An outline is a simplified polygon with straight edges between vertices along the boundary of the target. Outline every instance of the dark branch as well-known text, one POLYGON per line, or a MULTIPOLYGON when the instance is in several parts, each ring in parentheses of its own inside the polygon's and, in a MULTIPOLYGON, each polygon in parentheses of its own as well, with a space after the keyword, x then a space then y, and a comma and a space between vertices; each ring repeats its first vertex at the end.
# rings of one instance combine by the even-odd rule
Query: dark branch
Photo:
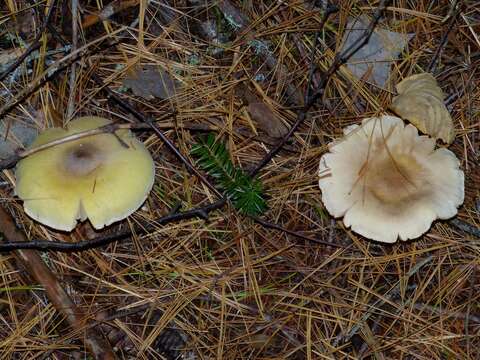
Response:
POLYGON ((67 68, 74 62, 81 58, 99 50, 104 51, 117 44, 121 41, 117 40, 113 42, 104 41, 106 42, 101 42, 92 49, 83 49, 79 51, 65 62, 57 62, 58 65, 55 69, 55 65, 51 65, 51 71, 47 71, 41 76, 35 79, 30 86, 17 95, 14 100, 0 108, 0 118, 2 118, 12 111, 17 106, 25 100, 46 83, 54 78, 54 77, 67 68))
MULTIPOLYGON (((126 239, 132 235, 132 230, 126 230, 124 231, 115 233, 89 240, 84 240, 73 243, 69 243, 58 241, 35 240, 28 242, 13 242, 0 244, 0 253, 5 252, 22 249, 26 249, 42 251, 75 252, 88 250, 104 246, 114 242, 126 239)), ((140 235, 146 234, 155 229, 156 226, 193 218, 199 218, 207 220, 210 213, 221 208, 226 204, 226 200, 222 199, 208 205, 187 211, 170 214, 158 219, 152 222, 156 225, 148 225, 143 228, 137 227, 134 232, 140 235)), ((276 224, 270 223, 262 219, 255 217, 251 217, 254 221, 267 228, 274 229, 311 242, 338 248, 344 248, 344 246, 309 237, 294 231, 286 229, 276 224)))
POLYGON ((451 220, 448 222, 458 229, 464 232, 476 237, 480 239, 480 227, 474 226, 470 224, 456 218, 451 220))
MULTIPOLYGON (((40 151, 46 148, 70 141, 73 141, 77 138, 103 133, 110 133, 116 135, 115 131, 120 129, 141 130, 152 130, 148 124, 137 122, 139 123, 112 123, 104 126, 65 137, 42 145, 34 148, 30 148, 26 150, 17 150, 15 154, 5 159, 0 160, 0 170, 13 168, 17 162, 35 152, 40 151)), ((163 116, 155 119, 157 123, 157 127, 164 129, 181 128, 188 129, 194 131, 210 131, 217 130, 218 127, 201 124, 183 124, 179 125, 172 123, 163 123, 164 120, 175 116, 175 113, 165 113, 163 116)), ((256 141, 260 141, 264 142, 264 139, 253 139, 256 141)))
POLYGON ((306 89, 304 102, 305 104, 308 102, 311 95, 312 88, 312 84, 314 73, 316 68, 314 58, 315 60, 315 52, 317 51, 318 39, 320 32, 324 27, 329 17, 339 11, 338 7, 333 5, 327 4, 326 9, 322 17, 321 22, 319 26, 319 30, 316 31, 314 35, 314 43, 313 43, 310 55, 310 64, 307 85, 306 89))
POLYGON ((53 15, 57 0, 54 0, 50 7, 46 18, 35 38, 31 44, 24 53, 15 60, 0 76, 0 81, 2 81, 12 72, 34 51, 41 47, 41 38, 51 19, 53 15))
MULTIPOLYGON (((276 156, 300 125, 304 122, 306 115, 319 98, 323 96, 327 84, 332 75, 368 42, 384 11, 389 1, 387 0, 383 0, 378 7, 370 24, 364 34, 360 37, 359 41, 351 45, 334 58, 333 62, 325 73, 322 74, 317 88, 312 95, 307 98, 305 104, 298 114, 296 121, 289 131, 281 140, 259 163, 250 173, 251 176, 255 176, 264 167, 276 156)), ((333 9, 324 13, 324 19, 321 23, 325 23, 328 18, 335 9, 333 9)), ((313 76, 313 71, 311 71, 309 75, 308 85, 311 83, 311 76, 313 76)), ((307 89, 307 93, 309 93, 309 89, 307 89)))
POLYGON ((451 32, 455 26, 456 20, 461 10, 463 3, 457 0, 452 6, 453 12, 451 15, 449 23, 447 29, 443 35, 439 45, 438 46, 433 57, 432 58, 426 70, 428 72, 434 72, 439 58, 448 41, 448 37, 451 32))
MULTIPOLYGON (((0 244, 0 253, 21 249, 26 249, 44 251, 74 252, 92 249, 107 245, 113 242, 125 239, 132 235, 132 231, 128 230, 100 237, 90 240, 84 240, 74 243, 69 243, 58 241, 35 240, 28 242, 12 242, 0 244)), ((224 206, 226 201, 220 200, 216 202, 200 208, 193 209, 188 211, 167 215, 153 222, 157 225, 164 225, 168 223, 194 218, 196 217, 204 219, 211 212, 224 206)), ((139 234, 144 234, 155 229, 153 225, 148 225, 145 229, 138 228, 134 231, 139 234)))
POLYGON ((328 246, 339 248, 345 248, 345 246, 329 242, 306 236, 297 232, 284 228, 276 224, 268 222, 262 219, 253 216, 253 220, 258 223, 264 227, 272 229, 281 231, 288 234, 308 241, 311 242, 328 246))

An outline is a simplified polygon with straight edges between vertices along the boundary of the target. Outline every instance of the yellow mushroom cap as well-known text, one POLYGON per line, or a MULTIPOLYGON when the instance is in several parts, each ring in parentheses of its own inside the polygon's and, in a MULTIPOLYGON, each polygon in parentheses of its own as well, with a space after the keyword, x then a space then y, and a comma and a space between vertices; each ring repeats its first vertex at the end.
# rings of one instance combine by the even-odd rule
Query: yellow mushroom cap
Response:
POLYGON ((344 129, 345 137, 329 145, 330 152, 321 157, 319 170, 320 178, 319 183, 322 193, 322 200, 329 213, 336 217, 343 217, 344 224, 365 237, 381 242, 394 243, 398 237, 402 240, 414 239, 427 231, 435 219, 447 219, 455 216, 464 199, 464 174, 459 168, 459 161, 451 151, 443 148, 435 150, 435 141, 426 136, 419 136, 416 128, 411 125, 405 126, 401 119, 391 116, 364 119, 361 126, 354 125, 344 129))
MULTIPOLYGON (((96 230, 128 216, 140 207, 147 197, 153 185, 155 172, 153 159, 143 144, 135 138, 129 130, 116 130, 115 135, 109 133, 97 134, 61 144, 36 152, 18 162, 16 169, 16 194, 23 200, 26 213, 34 219, 55 229, 69 231, 75 227, 78 220, 83 221, 88 218, 96 230)), ((33 148, 61 138, 109 124, 109 120, 98 117, 82 117, 69 122, 66 130, 59 128, 52 128, 41 133, 31 146, 33 148)))

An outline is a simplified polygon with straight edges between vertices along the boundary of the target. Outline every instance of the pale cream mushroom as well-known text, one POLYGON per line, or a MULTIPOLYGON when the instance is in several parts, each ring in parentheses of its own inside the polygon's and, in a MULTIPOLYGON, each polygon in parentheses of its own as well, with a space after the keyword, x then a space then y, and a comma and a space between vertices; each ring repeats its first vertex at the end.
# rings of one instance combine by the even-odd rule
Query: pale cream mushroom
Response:
MULTIPOLYGON (((109 133, 97 134, 61 144, 34 153, 19 162, 16 168, 16 193, 24 202, 25 212, 31 217, 41 223, 58 230, 71 231, 76 225, 78 220, 83 221, 88 218, 93 226, 98 230, 128 216, 140 207, 148 195, 153 185, 155 169, 152 157, 143 144, 135 138, 129 130, 116 130, 115 135, 109 133)), ((61 138, 84 131, 97 128, 110 123, 109 120, 97 117, 83 117, 69 122, 67 129, 55 128, 47 130, 40 134, 31 147, 36 147, 61 138)))
POLYGON ((405 126, 401 119, 391 116, 364 119, 361 126, 354 125, 344 129, 345 137, 330 144, 329 148, 330 152, 323 155, 320 161, 320 178, 319 183, 322 193, 322 202, 333 217, 343 217, 344 224, 357 233, 374 240, 382 242, 393 243, 399 238, 403 240, 417 238, 428 230, 435 219, 447 219, 455 216, 464 199, 464 174, 459 168, 459 161, 451 151, 443 148, 435 150, 435 141, 426 136, 419 136, 416 128, 411 125, 405 126))

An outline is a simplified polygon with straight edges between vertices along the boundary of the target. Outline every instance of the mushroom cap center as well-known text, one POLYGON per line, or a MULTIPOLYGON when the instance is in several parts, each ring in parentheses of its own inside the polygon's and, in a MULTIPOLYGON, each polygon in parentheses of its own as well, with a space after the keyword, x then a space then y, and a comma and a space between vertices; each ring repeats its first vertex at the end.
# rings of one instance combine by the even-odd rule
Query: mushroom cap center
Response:
POLYGON ((423 175, 425 171, 424 167, 411 155, 397 154, 393 156, 387 156, 378 161, 374 161, 366 173, 366 185, 374 196, 379 200, 385 203, 395 204, 399 205, 402 203, 416 199, 422 196, 426 188, 426 181, 423 175))
POLYGON ((62 161, 64 169, 69 173, 76 176, 86 176, 102 165, 104 157, 103 153, 98 147, 91 143, 85 142, 80 142, 68 148, 65 152, 62 161))

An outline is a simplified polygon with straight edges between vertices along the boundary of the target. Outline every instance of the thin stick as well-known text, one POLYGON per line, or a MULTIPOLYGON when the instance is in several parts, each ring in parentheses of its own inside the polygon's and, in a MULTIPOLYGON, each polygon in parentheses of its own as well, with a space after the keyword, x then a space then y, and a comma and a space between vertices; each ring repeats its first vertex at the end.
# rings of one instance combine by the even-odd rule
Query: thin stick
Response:
MULTIPOLYGON (((112 124, 108 124, 94 129, 84 131, 58 139, 36 147, 20 151, 6 159, 0 160, 0 170, 8 169, 14 167, 18 161, 37 152, 47 149, 54 146, 77 140, 86 137, 104 133, 110 133, 114 134, 117 130, 123 129, 138 130, 151 130, 151 128, 148 124, 138 123, 133 124, 131 123, 116 123, 112 124)), ((168 113, 164 116, 154 120, 161 123, 156 125, 159 129, 170 129, 181 128, 196 131, 208 131, 219 130, 220 127, 215 125, 197 124, 176 124, 173 122, 163 122, 163 121, 175 115, 172 113, 168 113)), ((252 140, 266 143, 265 138, 256 137, 252 140)), ((237 130, 240 134, 244 133, 243 130, 237 130)))
POLYGON ((426 69, 427 72, 434 72, 439 58, 448 41, 448 37, 454 27, 456 20, 457 16, 460 14, 461 8, 463 4, 456 0, 452 6, 453 12, 451 15, 449 23, 447 29, 443 35, 441 40, 435 52, 435 53, 426 69))
POLYGON ((460 230, 467 233, 480 239, 480 227, 474 226, 470 224, 456 218, 451 220, 448 222, 460 230))
MULTIPOLYGON (((71 252, 87 250, 99 247, 121 240, 128 238, 133 233, 129 230, 88 240, 81 241, 74 243, 69 243, 58 241, 35 240, 28 242, 21 242, 15 241, 3 244, 0 244, 0 253, 21 249, 29 249, 43 251, 48 251, 71 252)), ((158 226, 173 222, 194 218, 194 217, 207 219, 210 212, 225 206, 226 200, 221 200, 214 203, 198 208, 187 211, 174 214, 170 214, 154 221, 153 223, 158 226)), ((144 234, 155 229, 153 225, 148 225, 143 229, 139 228, 135 230, 138 234, 144 234)))
POLYGON ((0 170, 7 169, 12 167, 21 159, 43 150, 50 148, 54 146, 77 140, 86 137, 99 134, 106 133, 113 133, 120 129, 128 129, 132 128, 132 124, 108 124, 94 129, 88 130, 74 134, 58 139, 52 141, 30 149, 24 150, 6 159, 0 161, 0 170))
MULTIPOLYGON (((126 239, 133 234, 131 230, 126 230, 117 233, 95 238, 90 240, 86 240, 70 243, 58 241, 35 240, 27 242, 11 242, 0 245, 0 253, 21 249, 28 249, 42 251, 75 252, 88 250, 100 247, 126 239)), ((134 232, 140 235, 149 233, 149 231, 154 231, 156 226, 193 218, 200 218, 207 220, 210 212, 222 208, 226 203, 227 199, 221 199, 211 204, 187 211, 170 214, 153 221, 153 225, 148 225, 143 228, 136 228, 134 232)), ((308 237, 297 232, 286 229, 276 224, 270 223, 257 217, 252 217, 253 220, 265 227, 281 231, 293 236, 312 242, 338 248, 344 248, 344 246, 319 240, 314 238, 308 237)))
POLYGON ((138 120, 148 125, 157 135, 162 141, 184 164, 190 172, 194 174, 211 190, 219 197, 222 198, 223 196, 195 167, 176 147, 164 134, 151 118, 149 118, 138 111, 126 101, 122 99, 112 90, 96 75, 92 73, 92 78, 97 84, 101 86, 103 90, 107 92, 109 97, 119 105, 130 113, 138 120))
POLYGON ((262 219, 256 217, 252 217, 254 221, 260 224, 264 227, 281 231, 288 234, 308 241, 311 242, 328 246, 339 248, 344 248, 345 246, 321 240, 306 236, 297 232, 284 228, 276 224, 268 222, 262 219))

